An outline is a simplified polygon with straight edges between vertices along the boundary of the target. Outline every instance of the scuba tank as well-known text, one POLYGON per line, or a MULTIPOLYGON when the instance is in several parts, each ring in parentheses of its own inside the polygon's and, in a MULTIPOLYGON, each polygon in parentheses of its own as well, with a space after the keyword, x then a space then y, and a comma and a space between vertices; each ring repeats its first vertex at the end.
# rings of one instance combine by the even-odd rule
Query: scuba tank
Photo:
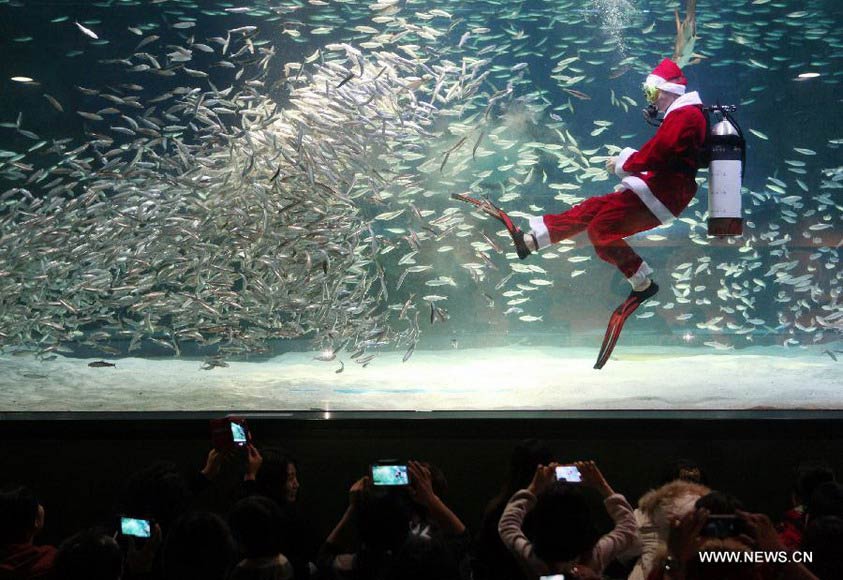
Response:
POLYGON ((742 236, 741 191, 746 150, 746 142, 740 127, 730 114, 736 110, 736 106, 718 106, 704 107, 703 111, 706 116, 708 129, 701 166, 709 165, 708 190, 708 236, 742 236), (709 117, 713 114, 718 114, 722 119, 712 126, 709 117))
MULTIPOLYGON (((717 105, 701 107, 706 121, 706 137, 698 158, 699 168, 709 168, 708 191, 708 236, 742 236, 741 190, 746 151, 746 142, 740 127, 731 114, 736 111, 737 105, 717 105), (712 126, 711 115, 716 115, 721 119, 712 126)), ((659 127, 662 123, 656 105, 650 105, 641 112, 646 122, 653 127, 659 127)))

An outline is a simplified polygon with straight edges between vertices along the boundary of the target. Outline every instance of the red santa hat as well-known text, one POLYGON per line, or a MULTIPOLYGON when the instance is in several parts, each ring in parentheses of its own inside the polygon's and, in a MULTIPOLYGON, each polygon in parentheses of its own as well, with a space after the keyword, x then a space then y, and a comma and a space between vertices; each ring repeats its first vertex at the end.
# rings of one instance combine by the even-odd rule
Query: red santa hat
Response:
POLYGON ((663 91, 679 95, 685 94, 687 81, 678 65, 669 58, 665 58, 653 71, 647 78, 645 84, 659 89, 663 91))

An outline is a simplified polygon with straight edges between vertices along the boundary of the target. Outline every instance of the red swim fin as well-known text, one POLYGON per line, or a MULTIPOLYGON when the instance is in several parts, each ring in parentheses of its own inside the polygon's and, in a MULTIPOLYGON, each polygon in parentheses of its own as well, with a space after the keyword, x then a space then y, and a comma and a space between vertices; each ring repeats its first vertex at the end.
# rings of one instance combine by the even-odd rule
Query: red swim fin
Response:
POLYGON ((451 198, 457 200, 466 202, 481 208, 493 208, 498 214, 492 216, 499 220, 506 228, 514 242, 519 259, 524 259, 531 253, 524 240, 524 233, 516 226, 505 212, 487 200, 479 200, 464 194, 451 194, 451 198))
POLYGON ((651 282, 650 286, 645 290, 638 292, 632 291, 627 299, 619 306, 615 309, 610 318, 597 360, 593 368, 600 369, 605 365, 611 355, 626 321, 633 312, 646 300, 650 298, 658 292, 659 287, 655 282, 651 282))

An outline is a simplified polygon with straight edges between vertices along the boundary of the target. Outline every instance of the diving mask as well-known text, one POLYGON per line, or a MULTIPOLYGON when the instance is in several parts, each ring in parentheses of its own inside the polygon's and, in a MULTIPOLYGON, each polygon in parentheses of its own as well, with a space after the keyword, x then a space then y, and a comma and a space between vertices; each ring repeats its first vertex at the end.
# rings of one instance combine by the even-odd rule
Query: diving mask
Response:
POLYGON ((646 100, 650 104, 655 104, 658 98, 659 90, 656 86, 650 84, 644 83, 642 87, 646 100))

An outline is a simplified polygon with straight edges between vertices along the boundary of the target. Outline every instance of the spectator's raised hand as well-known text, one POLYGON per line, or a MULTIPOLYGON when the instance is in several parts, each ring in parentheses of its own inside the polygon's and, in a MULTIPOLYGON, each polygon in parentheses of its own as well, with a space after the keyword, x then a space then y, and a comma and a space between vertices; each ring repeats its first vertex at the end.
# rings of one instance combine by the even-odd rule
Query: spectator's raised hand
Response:
POLYGON ((709 511, 701 508, 686 514, 683 518, 674 520, 671 524, 671 528, 668 539, 668 551, 671 556, 682 563, 688 562, 698 551, 702 542, 700 534, 708 519, 709 511))
POLYGON ((244 479, 249 480, 255 480, 263 462, 263 459, 256 447, 250 443, 247 446, 247 458, 246 473, 244 479))
POLYGON ((201 472, 209 480, 215 479, 219 474, 223 463, 230 462, 234 454, 230 451, 225 451, 221 452, 216 449, 211 449, 207 456, 206 463, 201 472))
POLYGON ((408 467, 410 478, 409 495, 413 500, 422 505, 429 505, 436 496, 433 490, 431 472, 427 467, 416 461, 408 461, 408 467))
POLYGON ((531 482, 527 489, 535 495, 538 495, 547 489, 556 482, 556 475, 555 470, 558 463, 552 463, 548 466, 538 465, 531 482))
POLYGON ((772 522, 769 517, 763 514, 756 514, 743 511, 737 509, 736 514, 745 524, 747 534, 740 537, 749 545, 753 546, 762 551, 775 552, 785 550, 772 522))
POLYGON ((133 536, 127 536, 127 551, 125 563, 126 568, 130 576, 142 576, 152 572, 157 552, 161 544, 162 536, 160 526, 156 523, 152 525, 150 537, 139 550, 133 536))
POLYGON ((364 491, 369 488, 371 484, 371 480, 369 476, 364 476, 354 483, 349 490, 349 506, 353 508, 357 506, 364 491))
POLYGON ((594 461, 581 461, 574 464, 580 472, 583 484, 593 488, 606 497, 611 496, 614 492, 605 479, 602 473, 596 465, 594 461))

